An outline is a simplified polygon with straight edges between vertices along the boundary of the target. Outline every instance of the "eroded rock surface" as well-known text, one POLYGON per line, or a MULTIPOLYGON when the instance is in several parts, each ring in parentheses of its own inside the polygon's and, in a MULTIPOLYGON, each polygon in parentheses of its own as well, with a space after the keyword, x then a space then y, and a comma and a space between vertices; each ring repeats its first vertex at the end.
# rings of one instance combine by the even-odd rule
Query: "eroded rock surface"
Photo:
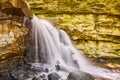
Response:
POLYGON ((24 15, 28 17, 32 18, 32 12, 31 12, 29 4, 24 0, 1 0, 0 3, 0 10, 9 15, 18 16, 24 16, 24 15))
POLYGON ((120 37, 120 18, 119 20, 120 14, 120 1, 116 0, 90 0, 53 0, 38 0, 34 1, 30 0, 27 0, 29 3, 33 12, 41 18, 46 18, 48 19, 59 28, 61 28, 65 30, 70 36, 77 48, 81 50, 85 53, 93 57, 112 58, 120 58, 120 41, 119 43, 120 37))
POLYGON ((22 76, 20 75, 24 73, 25 73, 24 67, 22 66, 25 66, 23 55, 25 53, 26 47, 25 43, 26 41, 29 30, 28 29, 23 23, 24 23, 24 17, 27 17, 32 18, 32 16, 30 16, 29 10, 30 10, 26 3, 22 0, 0 0, 0 80, 17 80, 19 77, 19 79, 23 80, 23 78, 21 79, 18 75, 22 76))
POLYGON ((11 63, 13 59, 14 61, 14 58, 23 54, 25 50, 26 46, 25 48, 25 43, 26 37, 28 33, 28 30, 26 26, 24 25, 23 24, 24 18, 25 16, 31 18, 33 17, 29 15, 32 14, 28 11, 30 10, 29 7, 25 1, 21 0, 1 0, 0 3, 0 62, 1 64, 0 67, 5 66, 1 63, 6 63, 4 62, 11 60, 11 63))

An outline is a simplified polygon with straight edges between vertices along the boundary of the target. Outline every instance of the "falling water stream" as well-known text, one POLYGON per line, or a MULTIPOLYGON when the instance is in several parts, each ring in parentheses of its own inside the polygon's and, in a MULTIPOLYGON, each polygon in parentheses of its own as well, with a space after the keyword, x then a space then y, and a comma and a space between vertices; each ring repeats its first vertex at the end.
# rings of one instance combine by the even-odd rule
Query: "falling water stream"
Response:
POLYGON ((35 57, 35 61, 36 63, 39 62, 38 55, 38 41, 37 36, 38 38, 37 31, 35 28, 35 53, 36 51, 35 55, 36 53, 35 57))
MULTIPOLYGON (((80 70, 88 73, 95 74, 102 76, 109 77, 109 75, 104 72, 108 70, 98 67, 96 67, 90 64, 88 60, 79 52, 75 49, 71 42, 71 41, 65 31, 58 29, 55 28, 52 24, 47 21, 43 19, 38 19, 34 14, 32 21, 31 19, 32 29, 32 36, 35 40, 35 59, 34 63, 31 63, 33 67, 38 69, 45 68, 45 69, 46 70, 42 72, 44 72, 47 74, 54 72, 58 73, 61 77, 61 78, 66 79, 69 72, 76 72, 80 70), (38 57, 41 56, 41 58, 38 57), (47 68, 47 72, 45 72, 46 71, 47 68)), ((39 76, 41 74, 39 73, 35 76, 39 76)))

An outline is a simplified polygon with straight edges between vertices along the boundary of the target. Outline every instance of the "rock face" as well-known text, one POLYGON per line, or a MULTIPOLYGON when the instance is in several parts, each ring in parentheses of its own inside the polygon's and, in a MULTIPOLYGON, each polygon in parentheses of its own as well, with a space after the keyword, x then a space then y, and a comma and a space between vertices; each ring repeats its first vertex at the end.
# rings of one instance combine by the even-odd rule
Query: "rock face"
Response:
POLYGON ((27 0, 29 3, 33 12, 34 13, 40 17, 42 18, 46 18, 48 19, 59 28, 61 28, 65 30, 70 36, 77 48, 81 50, 85 53, 93 57, 115 58, 120 58, 120 41, 119 43, 120 37, 120 1, 118 0, 77 0, 36 0, 35 1, 31 0, 27 0))
POLYGON ((9 15, 9 14, 15 16, 23 16, 24 15, 28 17, 32 18, 32 13, 30 9, 29 4, 24 0, 1 0, 0 3, 0 10, 9 15))
POLYGON ((25 53, 26 47, 25 42, 26 44, 26 38, 28 35, 28 28, 23 24, 24 22, 24 17, 27 17, 32 18, 31 13, 29 7, 25 1, 21 0, 0 0, 0 80, 18 80, 19 77, 19 80, 25 80, 22 78, 26 78, 23 76, 21 78, 21 74, 28 74, 26 70, 24 69, 25 65, 25 60, 24 62, 23 54, 25 53), (20 77, 18 76, 19 74, 20 76, 20 77))
POLYGON ((59 80, 60 78, 60 76, 56 73, 52 73, 48 75, 48 80, 59 80))
POLYGON ((22 0, 1 0, 0 3, 0 64, 1 64, 0 67, 4 66, 1 63, 3 63, 8 60, 8 62, 11 58, 11 60, 15 57, 22 54, 25 50, 25 39, 26 41, 25 37, 26 37, 28 33, 28 29, 21 23, 23 23, 23 19, 25 15, 26 16, 30 18, 31 18, 33 17, 29 15, 32 13, 30 13, 28 8, 27 3, 26 3, 22 0))

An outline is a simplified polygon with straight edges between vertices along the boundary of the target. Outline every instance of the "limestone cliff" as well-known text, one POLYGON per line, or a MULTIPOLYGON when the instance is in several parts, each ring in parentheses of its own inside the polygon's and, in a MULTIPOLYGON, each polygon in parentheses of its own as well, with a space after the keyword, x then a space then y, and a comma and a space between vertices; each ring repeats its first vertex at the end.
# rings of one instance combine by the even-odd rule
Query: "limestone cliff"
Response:
MULTIPOLYGON (((0 14, 4 15, 4 14, 8 16, 4 18, 3 16, 0 17, 1 23, 1 32, 1 40, 4 39, 7 41, 6 39, 9 38, 8 42, 6 44, 9 42, 14 42, 15 37, 13 38, 12 36, 12 38, 8 35, 16 35, 18 34, 13 32, 15 31, 10 29, 14 28, 10 25, 8 24, 14 23, 16 25, 17 22, 17 27, 13 27, 18 29, 20 33, 24 33, 24 29, 22 32, 21 30, 25 28, 19 26, 21 26, 21 24, 20 24, 23 18, 23 16, 27 16, 31 18, 32 18, 32 13, 33 12, 41 18, 45 18, 49 20, 59 28, 61 28, 65 30, 70 36, 77 48, 83 51, 84 53, 89 54, 94 57, 101 57, 116 58, 116 57, 119 58, 120 56, 120 41, 119 43, 120 37, 120 17, 120 1, 116 0, 27 0, 29 3, 32 10, 33 11, 31 12, 29 7, 27 5, 26 1, 22 0, 1 0, 0 3, 0 10, 2 11, 0 14), (7 38, 2 38, 6 36, 3 36, 4 34, 2 32, 6 32, 7 36, 7 38), (7 26, 5 23, 3 26, 3 22, 7 22, 7 26), (17 21, 15 20, 16 18, 17 20, 17 21), (19 16, 19 21, 18 19, 19 16), (7 27, 2 27, 5 26, 7 27)), ((0 44, 3 46, 4 41, 0 44)))
POLYGON ((120 56, 120 41, 119 43, 120 37, 120 1, 118 0, 34 0, 36 1, 31 0, 27 0, 29 3, 33 12, 41 18, 46 18, 48 19, 59 28, 61 28, 65 30, 70 36, 77 48, 84 51, 84 53, 89 54, 94 57, 100 57, 115 58, 120 56))
POLYGON ((28 5, 24 0, 0 0, 0 63, 4 62, 6 60, 12 59, 17 56, 22 54, 24 52, 25 48, 25 38, 28 33, 28 29, 21 23, 23 23, 23 19, 25 15, 26 16, 30 18, 32 18, 32 14, 28 5))

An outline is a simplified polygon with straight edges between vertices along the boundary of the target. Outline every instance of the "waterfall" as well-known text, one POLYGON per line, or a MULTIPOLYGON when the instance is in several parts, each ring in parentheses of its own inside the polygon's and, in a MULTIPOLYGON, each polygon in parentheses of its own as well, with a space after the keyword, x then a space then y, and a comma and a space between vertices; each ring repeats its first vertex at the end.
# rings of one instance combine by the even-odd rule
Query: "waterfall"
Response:
POLYGON ((37 67, 47 68, 49 73, 52 72, 58 72, 61 76, 65 78, 65 74, 67 78, 67 76, 69 72, 73 72, 82 71, 94 74, 102 75, 100 74, 104 72, 104 69, 90 65, 88 60, 73 46, 71 41, 69 37, 64 30, 61 30, 56 28, 50 23, 46 20, 37 18, 34 14, 33 17, 32 21, 31 19, 32 31, 32 38, 34 39, 35 43, 35 53, 32 54, 35 54, 34 61, 36 63, 32 63, 31 62, 32 66, 39 68, 37 67), (61 70, 62 72, 62 73, 60 72, 61 70))
POLYGON ((50 23, 47 21, 43 19, 39 19, 35 16, 34 15, 32 22, 31 20, 32 24, 32 32, 33 30, 32 34, 36 34, 33 36, 35 39, 35 62, 39 62, 39 58, 38 57, 39 55, 42 56, 43 60, 42 64, 48 64, 53 68, 55 68, 55 65, 59 65, 63 68, 68 71, 70 70, 72 71, 81 69, 80 68, 80 66, 83 66, 85 67, 87 62, 86 61, 85 59, 80 58, 80 54, 82 58, 82 56, 73 46, 69 37, 66 33, 65 31, 57 29, 50 23), (81 65, 81 63, 85 63, 83 64, 81 65), (78 63, 81 62, 80 64, 78 63), (78 60, 77 58, 78 56, 78 60))
POLYGON ((38 38, 36 37, 38 37, 36 28, 35 30, 35 62, 38 63, 39 62, 38 53, 38 38))

